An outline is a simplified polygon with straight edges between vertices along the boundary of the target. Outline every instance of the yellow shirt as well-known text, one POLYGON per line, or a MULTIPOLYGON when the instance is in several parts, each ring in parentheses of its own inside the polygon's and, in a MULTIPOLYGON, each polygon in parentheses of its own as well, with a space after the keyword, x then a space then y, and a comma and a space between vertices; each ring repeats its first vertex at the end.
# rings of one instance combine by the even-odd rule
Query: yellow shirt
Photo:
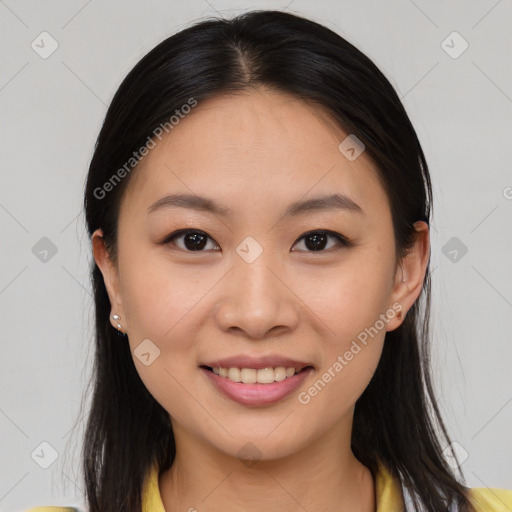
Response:
MULTIPOLYGON (((392 477, 388 471, 383 465, 379 465, 379 470, 375 479, 377 507, 377 512, 400 512, 404 510, 404 501, 400 481, 392 477)), ((479 512, 512 512, 512 490, 489 488, 471 488, 470 496, 479 512)), ((159 489, 159 471, 156 463, 147 476, 143 488, 143 512, 166 512, 163 505, 159 489)), ((26 510, 25 512, 75 512, 76 508, 56 507, 37 507, 26 510)))

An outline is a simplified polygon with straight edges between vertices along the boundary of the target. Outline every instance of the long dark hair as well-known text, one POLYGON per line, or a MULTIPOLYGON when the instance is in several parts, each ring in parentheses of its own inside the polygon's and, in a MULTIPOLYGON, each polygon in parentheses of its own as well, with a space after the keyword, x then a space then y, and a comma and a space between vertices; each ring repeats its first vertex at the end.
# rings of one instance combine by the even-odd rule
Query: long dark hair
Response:
MULTIPOLYGON (((414 129, 393 87, 368 57, 330 29, 305 18, 280 11, 251 11, 231 19, 213 18, 200 21, 161 42, 138 62, 121 84, 110 105, 97 140, 86 183, 84 204, 89 235, 101 227, 112 261, 116 261, 117 224, 120 200, 137 162, 129 159, 149 140, 156 140, 155 128, 166 124, 185 105, 224 93, 234 93, 263 85, 324 106, 343 130, 360 138, 377 167, 390 201, 398 259, 402 257, 413 241, 415 220, 430 222, 432 193, 426 160, 414 129)), ((355 456, 376 475, 379 459, 394 476, 402 475, 404 483, 429 511, 446 512, 449 503, 457 503, 463 512, 472 511, 466 487, 460 483, 441 453, 450 441, 436 402, 430 375, 429 333, 430 277, 428 268, 421 294, 398 329, 387 333, 381 358, 373 378, 356 404, 351 445, 355 456)), ((90 383, 94 387, 82 451, 86 498, 91 512, 140 512, 143 480, 155 458, 163 471, 171 466, 176 453, 169 413, 148 393, 135 368, 127 341, 121 343, 109 320, 110 304, 101 272, 93 260, 91 270, 94 293, 96 324, 94 365, 90 383)))

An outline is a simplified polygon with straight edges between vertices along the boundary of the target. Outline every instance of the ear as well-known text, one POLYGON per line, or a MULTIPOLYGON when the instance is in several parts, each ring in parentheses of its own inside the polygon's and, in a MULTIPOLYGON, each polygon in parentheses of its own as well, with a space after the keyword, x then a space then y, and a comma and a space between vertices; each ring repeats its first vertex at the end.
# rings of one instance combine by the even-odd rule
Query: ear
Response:
POLYGON ((415 233, 415 239, 413 244, 397 266, 395 281, 391 298, 391 304, 394 304, 393 309, 398 312, 395 317, 388 322, 386 331, 391 331, 397 328, 403 321, 407 312, 412 306, 421 293, 430 256, 430 241, 428 224, 423 221, 418 221, 414 223, 415 233))
POLYGON ((119 289, 119 279, 117 267, 112 261, 105 245, 102 229, 97 229, 93 234, 91 238, 94 259, 102 274, 111 305, 110 320, 111 324, 116 329, 126 332, 127 328, 127 324, 124 312, 121 296, 119 289), (114 320, 112 315, 119 315, 120 320, 114 320), (118 328, 118 324, 122 325, 121 329, 118 328))

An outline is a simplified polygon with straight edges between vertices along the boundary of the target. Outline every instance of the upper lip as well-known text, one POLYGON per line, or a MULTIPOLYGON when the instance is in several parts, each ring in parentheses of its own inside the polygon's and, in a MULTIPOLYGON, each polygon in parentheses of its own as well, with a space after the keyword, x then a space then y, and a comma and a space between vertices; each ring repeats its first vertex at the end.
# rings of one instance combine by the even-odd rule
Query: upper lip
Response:
POLYGON ((200 366, 207 366, 213 368, 217 367, 230 368, 251 368, 255 369, 283 367, 287 368, 292 367, 298 370, 301 370, 308 366, 314 366, 310 363, 296 360, 287 357, 276 355, 257 357, 252 357, 245 355, 239 355, 215 360, 201 364, 200 366))

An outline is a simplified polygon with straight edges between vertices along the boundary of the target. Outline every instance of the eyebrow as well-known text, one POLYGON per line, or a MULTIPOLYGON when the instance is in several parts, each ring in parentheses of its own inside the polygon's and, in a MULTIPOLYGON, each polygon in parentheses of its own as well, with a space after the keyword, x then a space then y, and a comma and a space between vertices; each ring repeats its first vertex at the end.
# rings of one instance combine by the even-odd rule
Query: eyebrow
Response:
MULTIPOLYGON (((283 216, 284 217, 296 216, 311 212, 334 210, 346 210, 362 214, 364 213, 361 207, 346 195, 336 193, 336 194, 322 196, 292 203, 288 207, 283 216)), ((224 217, 231 217, 235 212, 230 208, 219 204, 211 199, 197 195, 183 194, 172 194, 159 199, 148 208, 148 214, 163 208, 170 208, 179 207, 208 212, 224 217)))

